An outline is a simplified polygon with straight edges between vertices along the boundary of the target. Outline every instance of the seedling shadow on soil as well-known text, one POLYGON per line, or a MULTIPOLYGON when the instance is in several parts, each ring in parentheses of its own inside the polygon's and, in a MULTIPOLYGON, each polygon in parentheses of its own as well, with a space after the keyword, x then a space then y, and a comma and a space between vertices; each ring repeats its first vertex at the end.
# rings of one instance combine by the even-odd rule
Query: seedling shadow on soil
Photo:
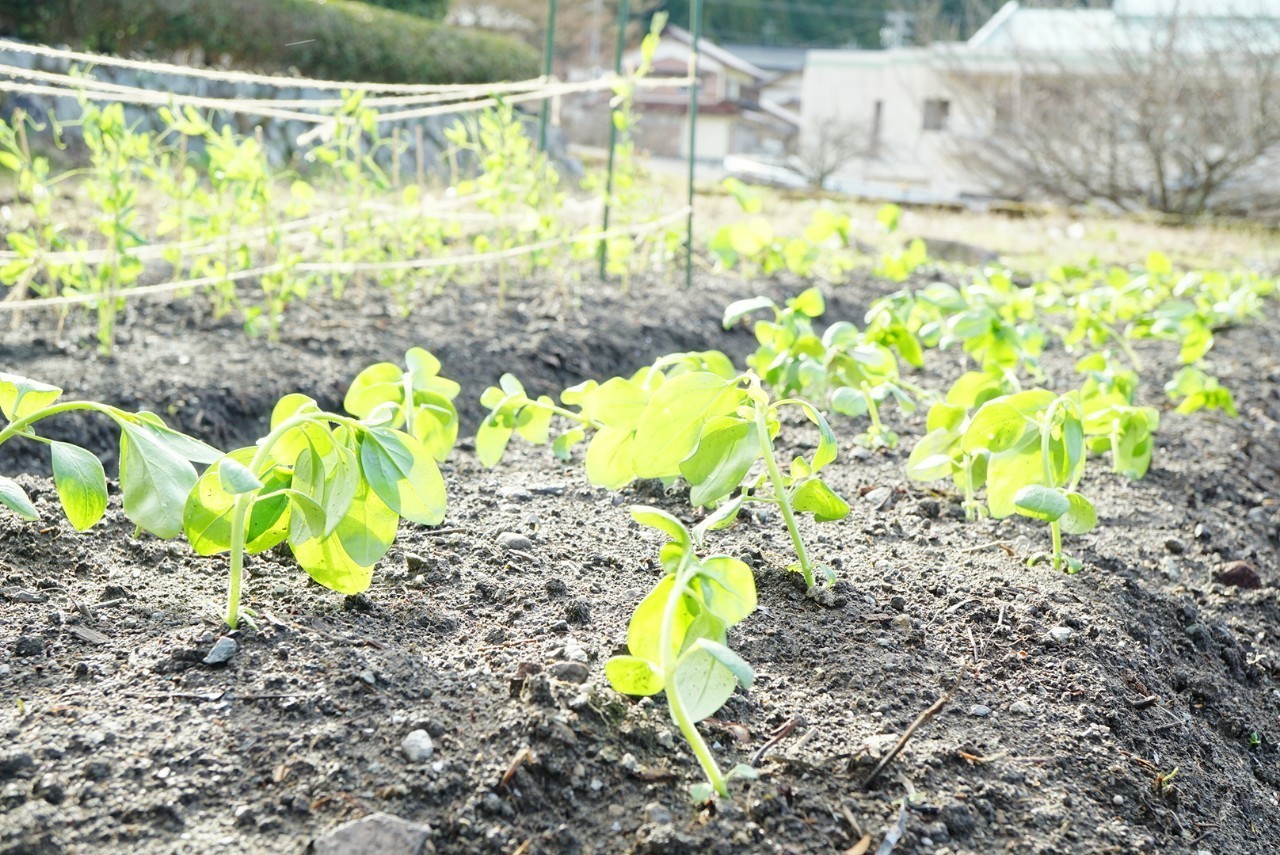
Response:
MULTIPOLYGON (((513 288, 503 313, 475 292, 444 294, 403 324, 376 302, 301 305, 278 345, 248 342, 234 324, 206 323, 194 304, 134 305, 121 319, 114 358, 94 358, 91 328, 80 346, 57 345, 53 321, 31 318, 0 336, 0 365, 89 398, 162 413, 170 424, 225 448, 262 436, 271 402, 295 390, 334 410, 356 370, 423 345, 461 385, 462 450, 441 466, 449 491, 448 517, 437 529, 405 524, 367 594, 347 599, 311 584, 283 552, 251 559, 248 601, 260 616, 207 664, 221 629, 225 560, 195 557, 184 545, 134 537, 114 493, 103 525, 80 534, 62 519, 40 449, 3 448, 0 470, 18 476, 43 520, 0 524, 0 851, 296 851, 343 823, 381 810, 428 828, 436 852, 755 851, 823 852, 877 845, 904 816, 897 852, 1269 852, 1280 838, 1275 497, 1280 491, 1278 320, 1221 333, 1214 352, 1219 376, 1237 393, 1241 419, 1164 414, 1149 476, 1140 482, 1097 471, 1085 480, 1101 524, 1071 544, 1084 569, 1073 577, 1024 564, 1045 536, 1034 520, 966 521, 956 490, 909 482, 902 469, 925 416, 883 413, 901 448, 857 451, 846 442, 825 475, 854 508, 844 522, 804 528, 811 549, 838 574, 832 605, 815 605, 788 566, 790 543, 776 520, 746 515, 735 529, 709 535, 709 549, 745 560, 755 570, 759 609, 734 629, 733 648, 756 669, 755 682, 700 727, 723 766, 754 763, 760 780, 733 783, 732 799, 702 808, 684 795, 701 774, 659 699, 633 702, 608 689, 603 662, 625 650, 627 619, 658 578, 659 535, 635 524, 627 506, 650 504, 692 521, 686 500, 643 482, 611 495, 541 449, 513 445, 500 469, 481 469, 466 441, 483 414, 475 398, 504 371, 517 372, 533 394, 631 371, 668 352, 718 347, 739 361, 755 347, 748 334, 719 328, 724 305, 761 292, 759 283, 706 279, 692 292, 636 287, 628 299, 601 288, 570 305, 542 297, 537 283, 513 288), (946 694, 950 698, 866 790, 862 782, 912 721, 946 694)), ((886 284, 860 280, 827 292, 827 319, 857 319, 886 284)), ((64 434, 110 460, 115 436, 70 420, 64 434)), ((913 382, 939 388, 960 372, 956 362, 936 353, 913 382)), ((1142 362, 1169 370, 1177 353, 1142 342, 1142 362)), ((1049 375, 1069 376, 1073 357, 1051 349, 1041 362, 1049 375)), ((764 286, 779 302, 800 286, 764 286)))

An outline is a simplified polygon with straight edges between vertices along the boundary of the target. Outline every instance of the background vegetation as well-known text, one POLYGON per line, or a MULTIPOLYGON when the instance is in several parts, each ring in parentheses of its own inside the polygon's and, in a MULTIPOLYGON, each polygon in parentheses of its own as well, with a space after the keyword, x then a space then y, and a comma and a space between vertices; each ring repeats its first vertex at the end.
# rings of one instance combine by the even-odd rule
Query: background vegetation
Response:
MULTIPOLYGON (((226 55, 234 66, 273 72, 294 68, 306 76, 379 82, 459 83, 528 78, 538 73, 538 55, 526 46, 505 37, 446 26, 419 16, 344 0, 56 0, 12 0, 0 6, 0 32, 23 39, 107 53, 161 56, 198 49, 211 61, 226 55)), ((382 4, 440 15, 447 4, 434 0, 378 0, 382 4)))

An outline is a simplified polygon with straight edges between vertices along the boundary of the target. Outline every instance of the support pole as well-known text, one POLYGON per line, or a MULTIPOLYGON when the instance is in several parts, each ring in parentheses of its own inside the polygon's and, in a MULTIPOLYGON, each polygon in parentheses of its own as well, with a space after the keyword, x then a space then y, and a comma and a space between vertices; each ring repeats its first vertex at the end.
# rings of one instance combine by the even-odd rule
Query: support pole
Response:
MULTIPOLYGON (((615 114, 616 107, 610 106, 610 126, 607 167, 602 226, 603 233, 609 230, 615 161, 618 132, 615 114)), ((615 77, 621 77, 626 29, 629 18, 629 0, 620 0, 614 71, 615 77)), ((600 241, 598 249, 599 269, 599 277, 604 280, 608 259, 607 237, 600 241)))
POLYGON ((702 0, 691 0, 691 22, 692 52, 690 61, 689 76, 691 80, 689 95, 688 122, 689 126, 688 141, 687 219, 686 236, 686 288, 691 288, 694 246, 693 241, 693 216, 696 139, 696 125, 698 109, 698 84, 697 75, 700 53, 700 36, 702 24, 702 0))
MULTIPOLYGON (((549 85, 553 66, 556 26, 557 0, 549 0, 548 15, 548 20, 545 33, 542 74, 549 85)), ((539 125, 539 151, 546 151, 550 110, 550 98, 544 98, 541 107, 539 125)))

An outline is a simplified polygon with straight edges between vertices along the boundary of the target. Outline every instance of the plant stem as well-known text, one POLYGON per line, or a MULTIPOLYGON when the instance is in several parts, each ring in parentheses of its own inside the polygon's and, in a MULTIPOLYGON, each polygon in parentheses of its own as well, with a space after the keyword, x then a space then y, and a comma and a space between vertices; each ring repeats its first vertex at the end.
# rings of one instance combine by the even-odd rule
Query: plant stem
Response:
POLYGON ((870 385, 865 381, 859 384, 867 402, 868 414, 873 426, 873 430, 877 436, 883 435, 883 427, 878 414, 878 409, 870 385))
POLYGON ((660 653, 665 694, 673 720, 679 728, 692 750, 709 782, 720 796, 728 796, 727 783, 707 744, 686 710, 677 688, 676 677, 680 658, 678 651, 674 650, 674 627, 676 611, 685 594, 692 574, 689 568, 692 560, 690 552, 685 551, 675 575, 675 583, 665 605, 660 633, 660 653))
MULTIPOLYGON (((239 617, 247 519, 253 505, 258 498, 254 492, 237 494, 232 512, 229 545, 230 561, 230 572, 226 622, 231 629, 237 628, 239 617)), ((307 421, 328 420, 327 414, 308 413, 291 417, 272 430, 260 444, 249 466, 249 470, 256 475, 269 458, 271 449, 284 434, 307 421)))
POLYGON ((797 555, 800 571, 808 588, 814 587, 815 583, 813 567, 800 534, 787 491, 785 481, 775 459, 774 450, 770 437, 766 415, 767 408, 758 404, 755 408, 756 424, 760 439, 762 453, 773 489, 775 500, 786 524, 797 555))
POLYGON ((1061 528, 1059 521, 1055 520, 1050 523, 1053 550, 1052 559, 1054 570, 1060 570, 1063 562, 1063 558, 1061 528))
POLYGON ((30 415, 7 424, 0 432, 0 445, 16 435, 25 435, 27 427, 43 419, 64 412, 79 410, 96 410, 113 416, 124 414, 114 408, 93 402, 81 401, 69 401, 45 407, 30 415))

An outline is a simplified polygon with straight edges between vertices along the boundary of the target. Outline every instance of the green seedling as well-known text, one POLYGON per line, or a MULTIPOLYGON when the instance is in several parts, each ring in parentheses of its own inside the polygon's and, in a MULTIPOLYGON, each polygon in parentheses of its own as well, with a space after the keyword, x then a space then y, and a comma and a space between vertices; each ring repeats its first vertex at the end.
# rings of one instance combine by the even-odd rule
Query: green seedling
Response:
POLYGON ((1134 406, 1134 400, 1138 383, 1138 374, 1132 370, 1120 368, 1104 353, 1088 355, 1077 362, 1076 370, 1087 375, 1080 394, 1088 450, 1095 454, 1111 453, 1112 471, 1134 479, 1141 479, 1149 468, 1154 449, 1154 434, 1159 426, 1159 412, 1155 408, 1134 406))
POLYGON ((882 341, 890 340, 915 358, 920 358, 918 344, 909 332, 882 323, 877 330, 880 340, 871 340, 848 321, 831 324, 819 337, 813 327, 813 319, 824 313, 825 304, 820 290, 810 288, 780 307, 764 296, 736 302, 726 308, 722 323, 727 328, 759 310, 771 310, 775 319, 755 322, 754 330, 759 346, 747 363, 779 395, 798 395, 810 401, 820 401, 826 409, 856 418, 867 414, 871 423, 867 431, 855 437, 855 442, 868 447, 897 447, 898 436, 882 424, 878 405, 892 398, 908 413, 915 409, 915 396, 924 396, 923 391, 901 378, 896 357, 882 341))
MULTIPOLYGON (((38 434, 35 425, 50 417, 69 412, 97 412, 109 417, 120 429, 119 479, 125 515, 141 529, 163 538, 171 538, 183 531, 183 506, 198 476, 193 463, 210 464, 222 455, 216 449, 167 427, 159 416, 145 411, 133 414, 109 405, 86 401, 60 401, 62 389, 12 374, 0 373, 0 411, 8 423, 0 430, 0 445, 17 436, 49 446, 55 489, 68 520, 78 530, 87 530, 101 519, 107 507, 108 494, 104 466, 93 453, 78 445, 52 440, 38 434)), ((38 519, 37 509, 20 485, 11 478, 0 476, 0 503, 28 521, 38 519)))
POLYGON ((739 765, 724 774, 696 724, 719 710, 739 685, 748 690, 754 679, 754 671, 746 661, 726 645, 728 629, 749 616, 756 608, 756 592, 751 569, 740 560, 721 555, 698 558, 689 531, 678 519, 657 508, 634 506, 631 514, 640 523, 670 536, 660 553, 664 577, 636 609, 628 626, 628 655, 616 656, 606 662, 606 675, 616 691, 635 696, 651 696, 664 692, 671 715, 698 761, 708 781, 690 788, 695 801, 706 801, 714 795, 728 797, 728 782, 735 778, 754 779, 757 773, 748 765, 739 765))
POLYGON ((1176 411, 1182 414, 1188 414, 1201 410, 1221 410, 1234 419, 1239 415, 1232 393, 1215 378, 1196 366, 1186 366, 1178 371, 1176 375, 1165 385, 1165 391, 1172 400, 1179 401, 1176 411))
POLYGON ((906 472, 911 480, 930 481, 950 478, 963 495, 962 506, 967 520, 974 520, 986 514, 985 505, 975 497, 977 492, 985 486, 991 441, 979 429, 969 433, 973 412, 991 399, 1013 393, 1009 376, 1001 373, 968 372, 955 381, 944 400, 932 404, 927 416, 927 434, 916 444, 907 461, 906 472))
POLYGON ((454 380, 440 376, 441 364, 436 357, 424 349, 414 347, 405 353, 405 368, 389 362, 377 363, 362 370, 353 381, 344 399, 344 409, 358 418, 388 423, 390 427, 405 431, 422 443, 437 461, 443 462, 453 449, 458 434, 458 415, 454 402, 461 388, 454 380))
POLYGON ((715 509, 699 527, 700 532, 729 526, 747 501, 776 504, 788 528, 799 561, 792 566, 812 588, 819 572, 830 579, 831 571, 811 561, 795 519, 798 513, 812 512, 819 522, 842 519, 850 509, 818 476, 818 472, 836 457, 836 437, 819 411, 806 401, 794 398, 772 401, 753 372, 737 373, 723 353, 711 352, 669 356, 629 378, 614 378, 602 384, 590 382, 564 392, 561 407, 545 396, 533 400, 514 377, 505 375, 500 386, 488 389, 481 402, 492 409, 477 434, 476 447, 482 465, 496 465, 513 433, 539 445, 549 441, 552 418, 560 415, 574 425, 552 441, 555 452, 565 459, 573 446, 591 436, 585 456, 586 474, 593 484, 616 490, 638 479, 658 479, 669 485, 682 477, 690 486, 691 504, 715 509), (820 442, 811 459, 796 458, 785 473, 777 461, 773 442, 779 431, 779 409, 794 406, 819 428, 820 442), (765 471, 751 475, 757 462, 763 462, 765 471))
MULTIPOLYGON (((1055 570, 1079 571, 1082 563, 1062 551, 1062 534, 1084 534, 1096 526, 1096 513, 1090 501, 1075 489, 1084 472, 1085 456, 1084 420, 1077 392, 1058 397, 1041 388, 990 400, 976 412, 965 433, 964 442, 969 449, 985 448, 990 457, 987 467, 988 506, 993 517, 1002 518, 1014 513, 1050 523, 1052 546, 1051 561, 1055 570)), ((1028 564, 1038 563, 1037 555, 1028 564)))
POLYGON ((448 430, 442 427, 439 398, 447 398, 448 382, 434 375, 438 364, 424 351, 414 349, 407 354, 408 369, 395 378, 381 363, 361 374, 347 398, 363 418, 322 411, 310 397, 295 393, 282 398, 273 409, 270 433, 254 446, 238 449, 215 461, 187 496, 182 527, 198 555, 230 553, 230 575, 226 622, 233 629, 239 621, 244 557, 286 542, 299 565, 318 583, 339 593, 358 594, 369 587, 373 568, 394 542, 400 518, 424 525, 440 524, 446 511, 445 486, 431 449, 417 435, 424 435, 438 454, 448 430))

